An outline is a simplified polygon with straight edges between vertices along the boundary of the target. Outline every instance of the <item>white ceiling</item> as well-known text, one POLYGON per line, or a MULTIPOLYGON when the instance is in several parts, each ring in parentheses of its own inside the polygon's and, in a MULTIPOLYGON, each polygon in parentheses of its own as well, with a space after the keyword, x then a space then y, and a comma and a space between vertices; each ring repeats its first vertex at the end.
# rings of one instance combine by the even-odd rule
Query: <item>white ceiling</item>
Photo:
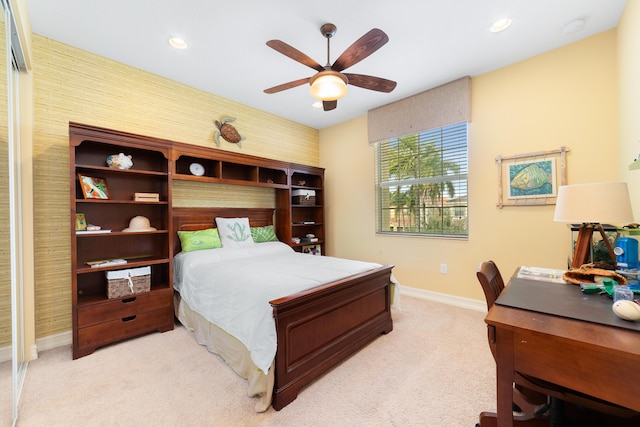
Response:
MULTIPOLYGON (((27 0, 33 31, 38 34, 315 128, 321 129, 364 114, 370 109, 401 99, 466 75, 476 76, 612 28, 617 24, 627 0, 322 0, 239 0, 234 2, 214 0, 120 0, 98 1, 74 0, 27 0), (386 31, 390 41, 375 53, 345 71, 382 77, 398 82, 396 89, 388 94, 352 87, 333 112, 312 108, 313 101, 305 85, 270 95, 262 92, 266 88, 313 75, 315 71, 288 58, 265 45, 268 40, 279 39, 305 53, 323 66, 326 62, 326 40, 320 32, 320 26, 328 21, 339 28, 331 41, 331 63, 355 40, 374 27, 386 31), (489 28, 493 21, 506 16, 513 18, 513 26, 501 33, 490 33, 489 28), (180 35, 189 42, 189 50, 171 49, 167 41, 169 35, 180 35), (565 35, 563 28, 575 19, 584 19, 586 24, 580 31, 565 35)), ((210 111, 213 118, 227 114, 223 111, 210 111)))

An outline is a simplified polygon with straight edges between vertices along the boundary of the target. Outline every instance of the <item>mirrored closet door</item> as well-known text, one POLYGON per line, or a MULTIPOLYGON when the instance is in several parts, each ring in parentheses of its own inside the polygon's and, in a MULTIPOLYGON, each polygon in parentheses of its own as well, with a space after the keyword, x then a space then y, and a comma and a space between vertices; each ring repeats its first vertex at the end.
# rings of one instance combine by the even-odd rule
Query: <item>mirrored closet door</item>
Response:
POLYGON ((0 0, 0 234, 0 426, 15 425, 17 418, 17 409, 19 394, 26 371, 23 337, 22 292, 20 220, 21 216, 20 179, 20 158, 18 100, 18 68, 14 58, 21 57, 21 50, 16 37, 11 36, 16 33, 15 26, 7 0, 0 0), (18 56, 14 52, 12 46, 12 38, 17 45, 18 56))
POLYGON ((10 220, 9 169, 8 106, 7 45, 6 31, 7 27, 5 0, 1 1, 0 27, 0 425, 5 426, 12 425, 13 417, 13 365, 13 342, 12 299, 11 266, 10 220))

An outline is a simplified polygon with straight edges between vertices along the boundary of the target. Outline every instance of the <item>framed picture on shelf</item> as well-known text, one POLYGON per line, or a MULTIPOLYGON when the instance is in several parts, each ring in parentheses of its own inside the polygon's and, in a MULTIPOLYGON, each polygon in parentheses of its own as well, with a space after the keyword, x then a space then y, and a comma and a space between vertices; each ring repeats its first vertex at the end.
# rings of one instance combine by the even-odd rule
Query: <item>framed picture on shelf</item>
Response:
POLYGON ((93 177, 85 175, 78 173, 78 175, 82 190, 84 198, 87 199, 109 199, 110 197, 109 189, 106 180, 103 178, 93 177))
POLYGON ((84 231, 87 229, 87 225, 85 217, 86 216, 82 213, 76 213, 76 231, 84 231))
POLYGON ((306 245, 302 247, 302 251, 303 253, 317 256, 321 256, 321 249, 320 245, 306 245))

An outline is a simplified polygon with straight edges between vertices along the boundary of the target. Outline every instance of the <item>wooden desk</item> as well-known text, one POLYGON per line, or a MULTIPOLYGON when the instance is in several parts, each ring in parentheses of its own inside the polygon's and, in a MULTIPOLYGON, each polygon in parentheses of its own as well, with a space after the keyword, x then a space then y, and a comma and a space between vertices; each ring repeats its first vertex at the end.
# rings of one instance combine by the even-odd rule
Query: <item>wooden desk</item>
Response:
MULTIPOLYGON (((535 377, 635 410, 640 412, 640 331, 611 326, 523 309, 498 304, 499 299, 491 309, 485 319, 495 340, 496 345, 498 426, 512 426, 512 388, 515 371, 535 377)), ((611 302, 603 299, 602 310, 611 310, 611 302)), ((582 294, 576 287, 575 292, 576 301, 583 298, 582 294)), ((547 295, 551 303, 555 297, 550 291, 547 295)), ((558 286, 571 286, 575 285, 554 284, 558 286)), ((503 294, 509 291, 506 287, 503 294)))

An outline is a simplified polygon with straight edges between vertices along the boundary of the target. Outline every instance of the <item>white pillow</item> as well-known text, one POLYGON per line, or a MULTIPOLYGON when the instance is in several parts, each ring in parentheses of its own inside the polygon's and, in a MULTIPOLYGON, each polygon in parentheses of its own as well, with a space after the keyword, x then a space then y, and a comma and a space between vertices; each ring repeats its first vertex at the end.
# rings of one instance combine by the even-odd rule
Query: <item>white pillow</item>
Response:
POLYGON ((217 217, 216 222, 218 231, 223 248, 245 247, 254 245, 254 241, 251 235, 250 227, 248 218, 223 218, 217 217))

